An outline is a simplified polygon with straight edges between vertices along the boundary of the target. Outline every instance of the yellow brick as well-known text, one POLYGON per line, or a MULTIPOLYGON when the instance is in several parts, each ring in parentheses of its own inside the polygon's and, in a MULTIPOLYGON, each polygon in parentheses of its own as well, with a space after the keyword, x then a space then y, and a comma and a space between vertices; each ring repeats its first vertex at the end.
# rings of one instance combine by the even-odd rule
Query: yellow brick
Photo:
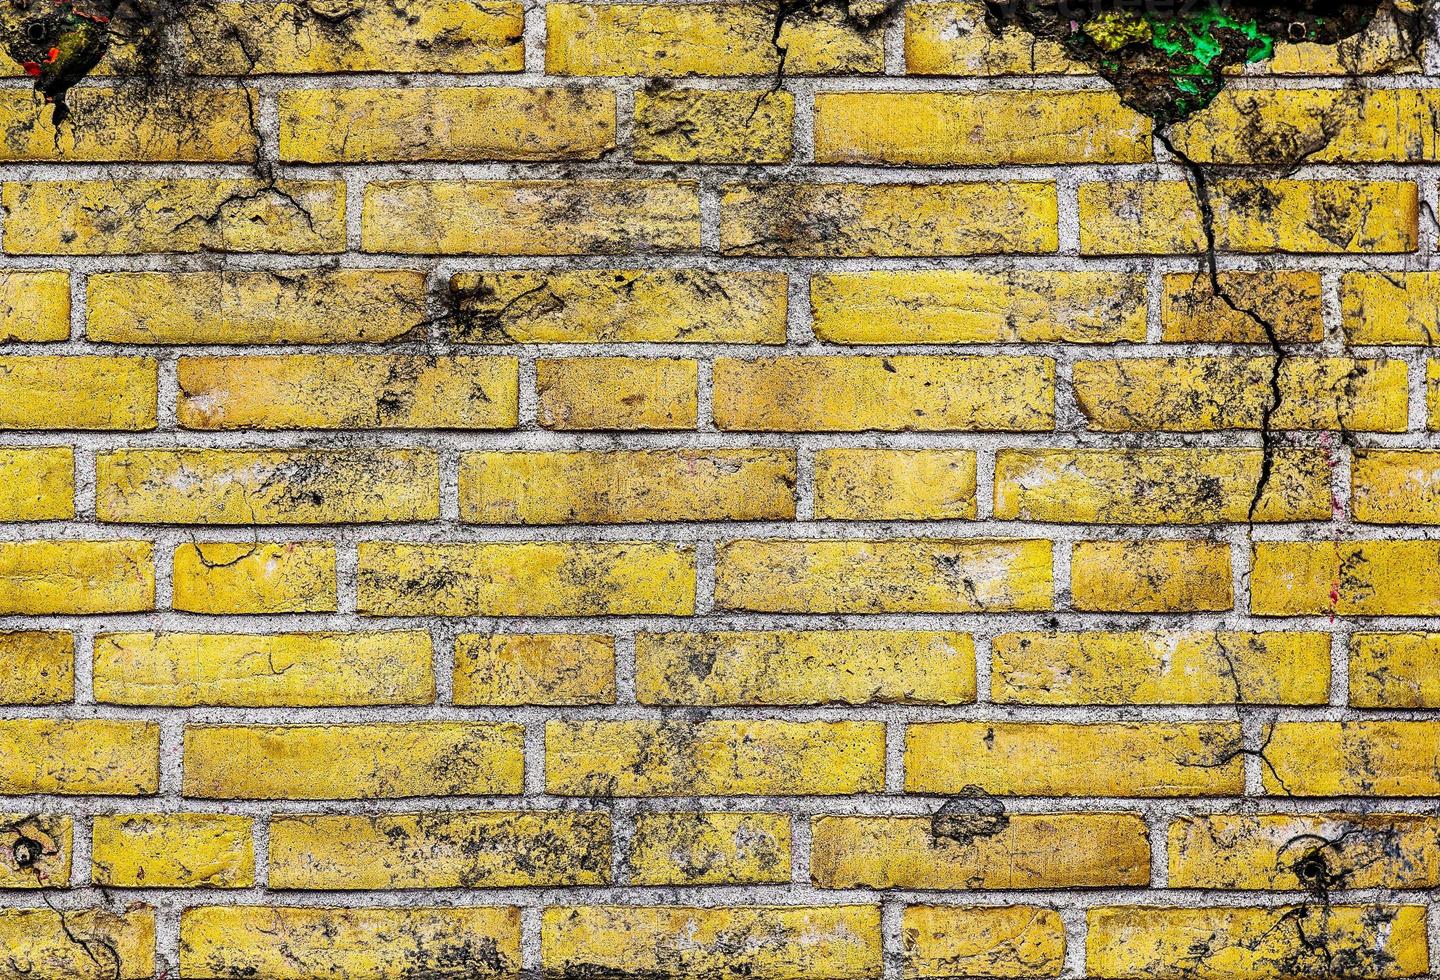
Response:
POLYGON ((427 908, 407 907, 365 908, 219 906, 186 908, 180 918, 180 969, 183 976, 261 976, 269 980, 306 980, 323 975, 363 977, 441 976, 461 969, 476 977, 509 977, 517 975, 520 959, 520 912, 511 907, 427 908))
POLYGON ((1322 705, 1328 703, 1330 671, 1330 640, 1328 634, 1292 632, 1248 633, 1218 632, 1041 633, 1027 632, 1001 634, 992 641, 991 700, 997 703, 1050 705, 1217 704, 1237 703, 1322 705))
POLYGON ((1038 449, 1034 450, 1001 450, 996 457, 994 512, 996 519, 1072 523, 1135 524, 1207 524, 1220 522, 1328 520, 1331 515, 1330 471, 1324 452, 1283 449, 1273 451, 1262 498, 1253 504, 1266 458, 1260 449, 1207 449, 1103 450, 1038 449))
POLYGON ((208 614, 251 614, 297 612, 335 612, 337 608, 334 544, 319 542, 295 542, 276 544, 210 543, 177 546, 173 561, 173 609, 208 614))
POLYGON ((884 725, 872 722, 721 721, 691 723, 660 721, 548 721, 545 730, 546 786, 549 793, 568 796, 681 796, 842 795, 881 791, 884 781, 884 725))
POLYGON ((1440 337, 1440 273, 1394 271, 1381 273, 1347 272, 1342 275, 1340 288, 1343 325, 1348 342, 1356 344, 1396 344, 1433 346, 1440 337))
POLYGON ((700 247, 699 185, 693 180, 584 180, 475 181, 374 181, 365 186, 362 222, 362 251, 427 254, 534 255, 595 255, 688 250, 700 247))
POLYGON ((922 817, 823 816, 812 820, 811 880, 821 888, 1010 889, 1148 885, 1150 854, 1145 823, 1137 814, 1117 813, 991 815, 980 811, 959 814, 955 821, 922 817))
POLYGON ((1283 344, 1318 343, 1324 335, 1321 276, 1317 271, 1228 271, 1216 274, 1223 295, 1216 297, 1208 273, 1166 273, 1162 280, 1161 313, 1162 339, 1169 342, 1269 344, 1266 323, 1274 330, 1277 341, 1283 344))
POLYGON ((594 160, 615 146, 615 94, 604 89, 469 87, 465 88, 291 89, 279 96, 279 151, 281 160, 310 163, 399 161, 594 160))
POLYGON ((73 451, 67 447, 0 449, 0 499, 0 522, 15 522, 70 519, 75 516, 74 495, 74 466, 73 451))
POLYGON ((518 419, 518 362, 510 357, 364 356, 289 354, 274 356, 181 358, 178 367, 178 420, 183 427, 209 430, 243 428, 268 429, 370 429, 393 428, 491 429, 515 427, 518 419))
POLYGON ((9 254, 118 255, 151 252, 174 253, 271 251, 302 254, 342 252, 345 245, 345 187, 339 182, 280 180, 272 188, 253 179, 109 179, 92 181, 5 182, 0 198, 4 208, 4 251, 9 254))
POLYGON ((894 356, 805 355, 755 359, 717 358, 714 369, 714 416, 720 429, 760 431, 1045 431, 1054 427, 1054 362, 1047 358, 988 355, 981 357, 908 355, 894 356))
POLYGON ((248 726, 188 725, 184 737, 184 794, 205 798, 277 799, 356 799, 513 794, 521 792, 523 780, 522 726, 514 724, 417 722, 398 724, 360 724, 262 727, 248 726))
POLYGON ((542 916, 541 957, 546 976, 604 976, 624 974, 683 977, 722 976, 754 976, 777 980, 863 980, 880 975, 882 958, 879 906, 767 907, 710 908, 611 906, 547 907, 542 916))
POLYGON ((284 1, 272 4, 229 2, 204 5, 186 13, 185 23, 191 56, 184 67, 189 73, 206 75, 359 72, 517 72, 523 69, 523 5, 511 0, 410 0, 397 4, 312 8, 308 4, 284 1))
POLYGON ((1440 659, 1440 634, 1410 632, 1406 633, 1354 633, 1349 640, 1349 702, 1352 707, 1369 708, 1440 708, 1440 673, 1433 668, 1440 659))
POLYGON ((1261 772, 1268 793, 1304 796, 1371 796, 1440 797, 1440 725, 1434 722, 1377 720, 1342 722, 1276 722, 1267 735, 1266 758, 1271 764, 1261 772))
POLYGON ((373 343, 402 339, 425 320, 425 275, 419 271, 318 269, 253 272, 112 272, 88 277, 86 337, 93 341, 146 344, 285 344, 373 343))
POLYGON ((1396 16, 1398 8, 1412 15, 1418 11, 1418 5, 1410 0, 1403 0, 1396 4, 1382 8, 1363 30, 1334 44, 1310 42, 1276 44, 1272 58, 1250 68, 1273 75, 1339 75, 1349 77, 1374 74, 1406 74, 1419 71, 1420 50, 1410 32, 1399 29, 1396 16))
POLYGON ((918 2, 907 4, 904 9, 904 47, 906 71, 912 75, 997 76, 1047 74, 1088 74, 1092 70, 1079 61, 1070 59, 1059 41, 1038 38, 1020 27, 1006 25, 997 33, 989 28, 984 0, 945 0, 941 2, 918 2))
POLYGON ((1242 745, 1239 723, 1124 723, 1082 724, 1004 722, 952 722, 908 725, 905 749, 905 791, 924 793, 954 793, 971 784, 995 795, 1172 797, 1240 794, 1243 790, 1243 762, 1236 749, 1242 745))
POLYGON ((542 359, 535 362, 539 423, 546 428, 560 430, 608 429, 613 430, 663 430, 696 428, 698 413, 698 363, 692 360, 663 358, 593 357, 589 358, 542 359))
POLYGON ((922 540, 773 540, 721 542, 717 548, 715 603, 718 609, 770 612, 831 613, 1037 611, 1052 609, 1051 543, 1043 540, 1006 541, 926 539, 922 540))
POLYGON ((610 636, 589 634, 460 634, 456 639, 452 702, 459 705, 492 705, 497 706, 614 704, 616 699, 614 639, 610 636))
POLYGON ((236 90, 187 88, 160 92, 158 85, 135 89, 85 86, 68 93, 66 101, 81 126, 53 126, 49 114, 37 114, 34 93, 16 87, 0 96, 0 162, 145 162, 174 161, 235 163, 255 161, 257 138, 252 125, 246 93, 236 90))
POLYGON ((791 878, 790 839, 790 815, 783 813, 707 813, 688 811, 638 813, 626 860, 630 883, 640 885, 788 884, 791 878))
POLYGON ((1352 453, 1351 484, 1351 507, 1355 519, 1363 523, 1440 525, 1440 452, 1428 451, 1357 450, 1352 453))
POLYGON ((907 979, 980 976, 1014 978, 1058 977, 1063 967, 1065 944, 1065 925, 1057 912, 1049 908, 1018 906, 984 907, 908 906, 903 910, 901 931, 904 960, 904 975, 907 979))
POLYGON ((1103 271, 1013 271, 945 270, 879 270, 825 274, 810 280, 815 335, 822 340, 848 344, 1049 342, 1101 343, 1123 341, 1143 342, 1146 337, 1146 282, 1140 274, 1103 271))
POLYGON ((254 885, 253 821, 249 817, 214 814, 178 813, 103 815, 94 818, 92 836, 93 878, 96 884, 120 887, 195 887, 246 888, 254 885))
POLYGON ((50 342, 67 340, 70 336, 70 287, 68 273, 61 271, 8 271, 0 274, 0 342, 50 342))
POLYGON ((439 476, 437 458, 433 450, 158 450, 136 449, 102 453, 97 458, 97 517, 106 522, 220 524, 318 524, 432 520, 438 516, 439 476))
POLYGON ((0 542, 0 613, 29 615, 143 612, 154 608, 155 584, 152 545, 145 541, 89 541, 85 540, 0 542))
POLYGON ((1385 541, 1307 541, 1261 542, 1256 544, 1251 579, 1251 612, 1260 615, 1440 615, 1440 541, 1416 540, 1389 540, 1385 541))
POLYGON ((462 454, 459 477, 460 512, 462 521, 487 524, 591 524, 745 520, 791 520, 795 513, 796 458, 793 450, 745 449, 680 449, 573 452, 477 452, 462 454))
POLYGON ((155 912, 147 906, 133 905, 119 913, 99 908, 80 908, 62 911, 45 908, 9 908, 0 910, 0 948, 6 949, 6 963, 22 966, 14 975, 29 980, 151 980, 156 970, 155 912))
POLYGON ((0 889, 32 889, 46 887, 64 887, 70 884, 74 826, 70 817, 41 814, 0 813, 0 889))
POLYGON ((158 789, 159 731, 156 723, 91 719, 77 720, 14 719, 0 721, 0 743, 8 747, 0 762, 0 794, 15 795, 42 793, 68 795, 153 795, 158 789))
POLYGON ((1427 361, 1426 392, 1427 429, 1431 431, 1440 430, 1440 361, 1432 359, 1427 361))
POLYGON ((776 12, 760 3, 730 3, 680 3, 662 6, 640 3, 559 3, 546 7, 546 73, 554 75, 627 76, 705 76, 772 75, 781 68, 778 46, 785 49, 784 70, 788 75, 879 74, 884 66, 882 31, 861 31, 847 25, 839 12, 828 9, 786 19, 776 38, 776 12))
POLYGON ((1054 252, 1058 246, 1056 185, 1042 182, 987 182, 932 184, 886 184, 773 182, 764 184, 728 184, 722 189, 720 207, 720 248, 730 255, 841 257, 932 256, 1054 252))
POLYGON ((814 516, 819 519, 864 520, 916 520, 975 519, 976 456, 972 450, 821 449, 814 456, 815 501, 814 516))
POLYGON ((41 430, 69 429, 138 431, 156 428, 157 419, 157 364, 153 359, 136 357, 40 356, 0 356, 0 429, 41 430))
POLYGON ((788 92, 645 88, 636 92, 634 150, 636 162, 663 163, 725 163, 770 164, 787 162, 791 157, 794 98, 788 92))
POLYGON ((1077 541, 1071 559, 1072 606, 1083 611, 1148 612, 1188 612, 1229 610, 1234 606, 1230 546, 1226 543, 1196 540, 1165 540, 1157 541, 1077 541))
POLYGON ((1329 814, 1318 815, 1266 814, 1215 814, 1180 818, 1170 825, 1168 887, 1273 890, 1325 890, 1333 888, 1434 888, 1440 880, 1440 829, 1434 816, 1415 814, 1329 814))
POLYGON ((984 92, 850 92, 820 93, 815 96, 815 160, 822 164, 921 166, 1027 165, 1063 163, 1134 163, 1152 160, 1150 119, 1122 105, 1115 92, 1026 91, 984 92))
POLYGON ((102 633, 94 641, 94 695, 99 703, 135 705, 257 707, 293 707, 431 703, 434 698, 431 640, 427 631, 356 633, 309 633, 258 635, 179 633, 102 633))
POLYGON ((1343 906, 1327 904, 1323 907, 1207 908, 1103 907, 1087 909, 1086 975, 1107 980, 1143 976, 1173 976, 1179 964, 1195 964, 1191 969, 1208 980, 1274 980, 1331 975, 1338 968, 1347 975, 1381 978, 1422 976, 1427 970, 1425 907, 1388 905, 1343 906))
POLYGON ((601 343, 644 342, 785 343, 788 278, 779 273, 738 271, 601 269, 597 270, 522 270, 456 274, 451 280, 454 340, 463 343, 601 343))
POLYGON ((933 704, 964 704, 975 700, 975 657, 972 637, 964 633, 870 630, 801 630, 762 632, 641 633, 636 636, 635 667, 637 700, 643 704, 684 705, 933 704))
MULTIPOLYGON (((1209 199, 1214 212, 1216 248, 1229 252, 1398 253, 1414 251, 1417 246, 1417 191, 1414 183, 1404 181, 1223 179, 1210 182, 1209 199)), ((1205 250, 1198 204, 1191 185, 1183 181, 1083 182, 1079 188, 1080 246, 1081 255, 1190 254, 1205 250)))
POLYGON ((418 545, 363 541, 359 546, 359 612, 363 615, 469 616, 474 615, 525 616, 690 615, 694 611, 695 553, 691 546, 649 542, 533 542, 418 545))
MULTIPOLYGON (((1073 368, 1076 399, 1091 428, 1108 431, 1206 431, 1235 428, 1259 429, 1271 397, 1273 358, 1181 357, 1106 361, 1078 361, 1073 368)), ((1336 357, 1286 357, 1279 373, 1281 397, 1270 418, 1272 429, 1346 429, 1352 431, 1404 432, 1408 424, 1408 396, 1406 364, 1399 360, 1360 360, 1336 357)))
POLYGON ((0 632, 0 704, 9 705, 19 704, 28 705, 57 704, 71 701, 74 697, 73 636, 67 632, 0 632))
POLYGON ((270 841, 270 887, 278 889, 356 889, 522 887, 603 884, 609 880, 611 860, 611 825, 606 813, 551 811, 509 812, 494 811, 470 813, 446 810, 411 814, 278 816, 272 819, 270 841))

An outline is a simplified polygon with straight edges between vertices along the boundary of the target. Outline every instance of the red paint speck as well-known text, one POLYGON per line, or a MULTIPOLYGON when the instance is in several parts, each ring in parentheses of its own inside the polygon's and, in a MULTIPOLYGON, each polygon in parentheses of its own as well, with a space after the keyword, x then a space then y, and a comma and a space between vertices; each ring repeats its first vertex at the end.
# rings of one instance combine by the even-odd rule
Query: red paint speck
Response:
POLYGON ((38 77, 41 73, 41 67, 38 62, 31 61, 27 61, 22 64, 26 74, 32 77, 38 77))

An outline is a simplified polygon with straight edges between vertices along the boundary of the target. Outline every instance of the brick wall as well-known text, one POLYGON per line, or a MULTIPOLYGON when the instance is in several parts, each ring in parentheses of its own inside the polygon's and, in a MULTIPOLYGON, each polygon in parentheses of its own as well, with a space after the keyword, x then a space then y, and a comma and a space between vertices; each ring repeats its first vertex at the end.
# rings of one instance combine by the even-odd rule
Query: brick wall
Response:
POLYGON ((1286 45, 1168 136, 1206 175, 1221 299, 1206 272, 1206 225, 1189 174, 1103 82, 1022 32, 990 33, 976 3, 914 1, 868 28, 836 9, 786 22, 780 88, 772 8, 731 3, 214 3, 194 12, 181 78, 137 93, 104 77, 72 93, 75 120, 57 137, 19 78, 0 90, 4 204, 0 395, 0 977, 52 978, 693 977, 741 978, 1437 976, 1440 756, 1440 536, 1440 362, 1427 356, 1440 320, 1435 211, 1440 64, 1375 28, 1337 47, 1286 45))

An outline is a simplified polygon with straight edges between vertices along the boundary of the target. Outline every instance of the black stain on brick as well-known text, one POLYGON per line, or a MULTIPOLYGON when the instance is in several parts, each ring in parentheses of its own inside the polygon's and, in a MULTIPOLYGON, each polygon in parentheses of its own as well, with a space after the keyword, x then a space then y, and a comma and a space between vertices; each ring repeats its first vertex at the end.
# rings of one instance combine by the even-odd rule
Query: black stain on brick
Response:
POLYGON ((976 785, 966 785, 959 793, 949 799, 931 816, 931 832, 934 839, 952 841, 961 845, 968 845, 978 838, 991 837, 1003 831, 1010 823, 1004 803, 976 785))

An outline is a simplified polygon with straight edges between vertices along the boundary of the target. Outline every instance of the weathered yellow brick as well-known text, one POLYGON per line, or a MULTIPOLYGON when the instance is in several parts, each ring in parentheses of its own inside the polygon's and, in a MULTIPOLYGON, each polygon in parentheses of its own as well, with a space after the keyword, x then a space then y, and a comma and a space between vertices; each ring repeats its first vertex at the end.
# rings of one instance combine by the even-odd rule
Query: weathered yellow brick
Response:
POLYGON ((606 89, 467 87, 449 88, 293 89, 282 92, 279 99, 279 151, 281 160, 308 163, 400 161, 593 160, 614 147, 616 123, 615 95, 606 89))
POLYGON ((1068 57, 1060 41, 1039 38, 1018 26, 1004 26, 998 33, 990 29, 984 0, 944 0, 940 2, 918 2, 907 4, 904 9, 904 47, 906 71, 912 75, 997 76, 1047 74, 1088 74, 1091 70, 1081 62, 1068 57))
POLYGON ((254 162, 258 138, 252 126, 246 93, 237 90, 184 88, 166 92, 153 85, 143 92, 121 88, 83 86, 66 95, 74 118, 84 120, 83 126, 53 126, 48 115, 37 115, 33 93, 19 88, 6 90, 0 97, 0 162, 254 162))
POLYGON ((637 885, 789 884, 791 876, 790 840, 791 836, 790 816, 784 813, 680 812, 637 813, 626 859, 630 883, 637 885))
POLYGON ((986 182, 931 184, 786 183, 728 184, 722 189, 720 207, 721 250, 732 255, 837 257, 932 256, 1054 252, 1058 246, 1057 192, 1053 182, 986 182))
POLYGON ((884 68, 883 34, 880 30, 862 31, 848 25, 839 12, 827 9, 788 19, 778 26, 774 10, 758 3, 681 3, 663 6, 640 3, 559 3, 546 7, 546 72, 555 75, 676 77, 693 76, 773 75, 781 68, 780 48, 784 49, 783 69, 789 75, 879 74, 884 68))
POLYGON ((1251 579, 1251 612, 1258 615, 1440 615, 1440 541, 1418 540, 1387 540, 1383 541, 1306 541, 1260 542, 1255 545, 1251 579))
POLYGON ((614 638, 605 635, 583 634, 460 634, 456 639, 452 701, 459 705, 491 705, 496 706, 613 704, 616 699, 614 638))
POLYGON ((73 429, 138 431, 156 428, 157 420, 158 367, 154 359, 134 357, 65 356, 0 356, 0 429, 39 430, 73 429))
POLYGON ((1344 722, 1276 722, 1266 735, 1266 758, 1270 764, 1261 771, 1267 791, 1300 796, 1369 796, 1440 797, 1440 723, 1419 721, 1364 720, 1344 722))
POLYGON ((144 344, 287 344, 375 343, 402 339, 425 320, 425 273, 409 270, 289 269, 258 272, 117 272, 96 274, 88 277, 86 337, 93 341, 144 344))
POLYGON ((589 524, 745 520, 791 520, 795 513, 796 456, 793 450, 749 449, 679 449, 558 452, 477 452, 462 454, 459 477, 460 512, 462 521, 487 524, 589 524))
POLYGON ((1234 605, 1230 547, 1227 543, 1197 540, 1160 540, 1156 541, 1080 541, 1074 545, 1071 562, 1072 606, 1081 611, 1154 612, 1187 612, 1229 610, 1234 605))
POLYGON ((884 782, 884 725, 876 722, 803 722, 752 720, 692 722, 644 721, 548 721, 545 728, 547 792, 569 796, 838 795, 880 791, 884 782))
POLYGON ((714 368, 714 412, 716 424, 721 429, 761 431, 945 431, 949 430, 1044 431, 1054 427, 1054 362, 1048 358, 987 355, 982 357, 906 355, 886 356, 803 355, 755 359, 717 358, 714 368))
POLYGON ((555 255, 615 254, 688 250, 700 247, 699 185, 694 181, 577 179, 512 181, 374 181, 365 186, 362 220, 362 251, 424 254, 555 255))
MULTIPOLYGON (((1221 251, 1249 253, 1402 253, 1416 250, 1418 234, 1417 185, 1408 181, 1222 179, 1209 182, 1208 197, 1213 210, 1216 247, 1221 251)), ((1082 182, 1079 191, 1081 255, 1193 254, 1206 248, 1195 190, 1185 181, 1116 181, 1112 182, 1082 182)))
POLYGON ((20 632, 0 632, 0 705, 43 705, 70 702, 74 696, 73 635, 67 632, 24 631, 20 632))
POLYGON ((542 915, 541 956, 545 976, 600 976, 628 973, 666 977, 753 976, 782 980, 862 980, 879 975, 882 963, 880 910, 878 906, 754 906, 722 908, 607 906, 548 907, 542 915))
POLYGON ((0 522, 16 522, 69 519, 75 516, 74 493, 74 453, 69 447, 47 447, 43 448, 0 448, 0 522))
POLYGON ((205 75, 358 72, 517 72, 523 70, 523 5, 513 0, 405 0, 400 4, 344 6, 330 10, 286 0, 271 4, 232 2, 208 4, 187 13, 185 22, 190 56, 184 65, 188 72, 205 75))
POLYGON ((636 697, 641 704, 686 705, 928 704, 964 704, 975 700, 975 655, 970 634, 949 632, 866 630, 797 630, 766 632, 641 633, 636 636, 635 669, 636 697))
POLYGON ((278 356, 188 357, 178 361, 178 420, 183 427, 210 430, 242 428, 269 429, 370 429, 393 428, 489 429, 514 427, 518 420, 518 362, 511 357, 385 356, 356 356, 287 354, 278 356))
POLYGON ((453 339, 462 343, 613 343, 628 342, 785 343, 788 276, 770 272, 653 269, 546 270, 459 273, 450 279, 453 339))
POLYGON ((523 780, 522 726, 515 724, 412 722, 397 724, 354 724, 299 726, 247 726, 187 725, 184 736, 184 794, 191 797, 259 799, 357 799, 512 794, 521 792, 523 780))
POLYGON ((42 793, 69 795, 152 795, 158 789, 159 729, 155 723, 96 719, 70 720, 14 719, 0 721, 0 743, 8 747, 0 759, 0 793, 11 795, 42 793))
POLYGON ((68 272, 60 271, 17 271, 0 272, 0 343, 13 342, 27 343, 64 341, 70 338, 70 288, 68 272))
POLYGON ((1265 465, 1265 453, 1257 449, 1174 449, 1098 450, 1038 449, 1034 450, 1001 450, 996 457, 994 512, 996 519, 1072 523, 1137 524, 1206 524, 1223 522, 1328 520, 1331 515, 1330 467, 1323 452, 1281 448, 1272 452, 1261 498, 1255 500, 1265 465))
POLYGON ((259 635, 180 633, 102 633, 94 639, 94 695, 99 703, 134 705, 257 707, 296 707, 395 704, 428 704, 434 700, 431 639, 424 630, 356 634, 310 633, 259 635))
POLYGON ((1384 905, 1347 906, 1327 904, 1323 907, 1211 908, 1102 907, 1087 909, 1086 976, 1108 980, 1141 976, 1169 976, 1177 973, 1177 964, 1195 964, 1190 970, 1213 980, 1270 980, 1331 975, 1337 968, 1346 974, 1380 978, 1423 976, 1427 969, 1425 906, 1384 905))
POLYGON ((694 610, 695 554, 693 547, 654 542, 528 542, 419 545, 363 541, 359 546, 359 612, 364 615, 519 616, 690 615, 694 610))
POLYGON ((0 541, 0 613, 28 615, 146 612, 154 608, 155 582, 152 545, 145 541, 63 541, 0 541))
POLYGON ((1162 340, 1169 342, 1269 344, 1266 323, 1274 331, 1276 341, 1283 344, 1314 343, 1322 340, 1324 332, 1320 272, 1299 270, 1229 271, 1217 273, 1222 296, 1216 296, 1208 273, 1166 273, 1162 280, 1161 312, 1162 340))
MULTIPOLYGON (((1088 360, 1076 362, 1073 375, 1076 398, 1090 428, 1108 431, 1205 431, 1234 428, 1259 429, 1272 399, 1273 358, 1180 357, 1118 360, 1088 360)), ((1280 399, 1269 418, 1271 428, 1278 430, 1318 429, 1403 432, 1408 426, 1407 368, 1403 361, 1293 356, 1284 358, 1279 373, 1280 399)))
POLYGON ((918 520, 971 519, 976 518, 976 456, 972 450, 822 449, 814 453, 815 514, 816 519, 869 520, 918 520))
POLYGON ((336 612, 337 600, 334 544, 323 542, 293 542, 277 544, 211 542, 177 546, 173 560, 173 609, 208 614, 253 614, 299 612, 336 612))
POLYGON ((971 808, 949 820, 944 812, 929 817, 824 816, 812 820, 811 881, 823 888, 1013 889, 1148 885, 1150 854, 1145 823, 1138 815, 1125 813, 1050 814, 1004 814, 971 808))
POLYGON ((352 977, 440 976, 462 970, 475 977, 512 977, 518 975, 520 959, 520 912, 512 907, 423 908, 417 907, 353 908, 241 906, 208 906, 183 909, 180 921, 180 971, 183 976, 261 976, 271 980, 307 980, 325 974, 352 977))
POLYGON ((1440 430, 1440 360, 1428 359, 1426 370, 1426 395, 1427 429, 1431 431, 1440 430))
POLYGON ((997 703, 1054 705, 1215 704, 1243 703, 1250 704, 1318 705, 1328 704, 1330 673, 1330 635, 1302 632, 1168 632, 1004 633, 992 640, 991 700, 997 703))
POLYGON ((636 91, 634 117, 634 152, 637 162, 660 163, 721 163, 770 164, 786 162, 792 157, 793 95, 782 91, 734 91, 654 88, 636 91))
POLYGON ((1384 524, 1440 524, 1440 458, 1440 452, 1367 450, 1356 449, 1352 454, 1351 483, 1351 508, 1355 519, 1362 522, 1384 524))
POLYGON ((817 93, 814 105, 815 160, 822 164, 922 166, 1026 165, 1064 163, 1134 163, 1152 160, 1150 119, 1122 105, 1114 91, 1055 91, 1017 90, 981 92, 845 92, 817 93))
POLYGON ((0 197, 4 210, 4 251, 9 254, 100 255, 147 253, 245 252, 338 253, 345 249, 345 188, 342 183, 329 181, 279 180, 273 187, 253 179, 145 179, 122 180, 5 182, 0 197))
POLYGON ((439 510, 439 474, 436 453, 422 449, 330 450, 132 450, 101 453, 97 458, 97 517, 106 522, 216 524, 315 524, 434 520, 439 510))
POLYGON ((1362 708, 1408 708, 1419 709, 1440 707, 1440 673, 1433 668, 1440 659, 1440 634, 1409 632, 1405 633, 1354 633, 1349 640, 1349 705, 1362 708))
POLYGON ((1402 29, 1395 15, 1403 11, 1411 15, 1417 13, 1418 5, 1410 0, 1401 0, 1392 6, 1380 8, 1364 29, 1331 45, 1316 42, 1278 43, 1271 58, 1249 67, 1250 70, 1275 75, 1339 75, 1349 77, 1376 74, 1407 74, 1419 71, 1420 48, 1416 44, 1410 28, 1402 29))
POLYGON ((609 880, 611 861, 611 824, 604 812, 526 811, 459 812, 448 810, 408 814, 278 816, 272 819, 270 839, 270 887, 278 889, 353 889, 523 887, 603 884, 609 880))
POLYGON ((908 906, 903 910, 901 931, 906 979, 979 976, 1013 978, 1059 977, 1063 967, 1065 944, 1065 925, 1054 909, 1031 906, 968 907, 946 906, 908 906))
POLYGON ((1123 341, 1143 342, 1146 337, 1146 282, 1141 274, 1104 271, 1018 271, 928 270, 876 270, 824 274, 812 278, 810 291, 815 336, 823 340, 848 344, 1049 342, 1103 343, 1123 341))
POLYGON ((1168 886, 1174 888, 1203 888, 1324 891, 1335 888, 1434 888, 1440 881, 1440 827, 1433 815, 1332 813, 1328 814, 1211 814, 1180 818, 1171 824, 1169 835, 1168 886))
POLYGON ((1342 321, 1347 340, 1354 344, 1392 344, 1433 346, 1440 337, 1440 273, 1391 271, 1373 273, 1353 271, 1342 274, 1340 282, 1340 294, 1342 321))
POLYGON ((156 971, 156 939, 154 910, 148 906, 132 905, 119 914, 102 908, 80 908, 61 911, 47 908, 0 908, 0 948, 6 949, 6 963, 19 966, 15 975, 31 980, 151 980, 156 971))
POLYGON ((92 829, 93 880, 96 884, 118 887, 196 887, 245 888, 254 885, 253 820, 249 817, 220 814, 175 813, 96 815, 92 829))
POLYGON ((35 814, 0 813, 0 889, 33 889, 47 887, 64 887, 70 884, 74 828, 72 818, 43 813, 35 814))
POLYGON ((1036 611, 1052 609, 1051 543, 1044 540, 772 540, 721 542, 717 548, 715 603, 718 609, 772 612, 831 613, 1036 611))
POLYGON ((698 418, 698 361, 674 358, 591 357, 587 358, 542 359, 536 361, 537 417, 543 427, 559 430, 580 430, 595 429, 622 430, 694 429, 698 418))
POLYGON ((1160 797, 1238 795, 1243 792, 1243 764, 1238 748, 1243 745, 1239 723, 1123 723, 1079 724, 1003 722, 945 722, 908 725, 905 748, 905 790, 913 793, 956 793, 971 784, 996 795, 1043 796, 1119 796, 1160 797))

